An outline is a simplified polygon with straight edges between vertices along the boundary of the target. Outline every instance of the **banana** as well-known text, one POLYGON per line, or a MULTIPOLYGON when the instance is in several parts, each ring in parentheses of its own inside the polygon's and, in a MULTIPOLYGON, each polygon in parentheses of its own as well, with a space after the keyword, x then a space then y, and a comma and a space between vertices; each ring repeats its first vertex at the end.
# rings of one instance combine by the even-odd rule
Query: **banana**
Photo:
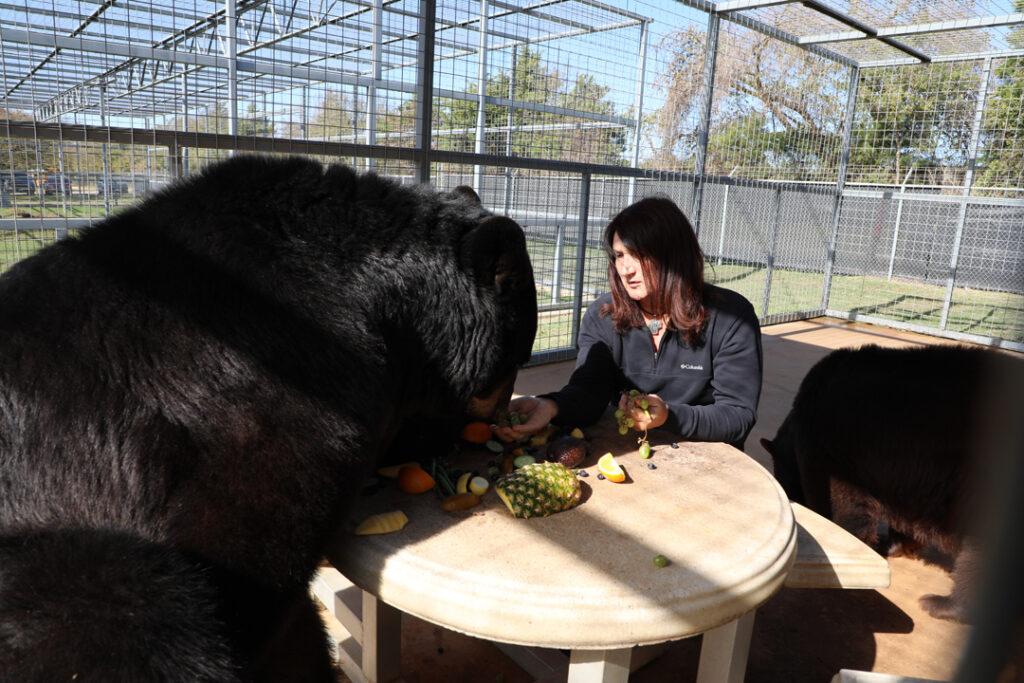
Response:
POLYGON ((355 530, 355 535, 366 535, 392 533, 400 530, 408 523, 408 519, 402 511, 396 510, 394 511, 372 515, 361 522, 355 530))
POLYGON ((463 494, 468 492, 468 485, 474 474, 471 472, 461 474, 456 485, 456 494, 463 494))

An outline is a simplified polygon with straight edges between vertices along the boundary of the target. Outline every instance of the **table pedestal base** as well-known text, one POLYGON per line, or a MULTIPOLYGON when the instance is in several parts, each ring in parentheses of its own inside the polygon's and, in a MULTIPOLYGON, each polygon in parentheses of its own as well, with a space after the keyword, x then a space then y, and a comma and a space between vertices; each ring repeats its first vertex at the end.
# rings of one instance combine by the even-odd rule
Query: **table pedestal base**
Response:
MULTIPOLYGON (((399 678, 401 635, 401 612, 354 585, 332 567, 322 567, 310 590, 333 618, 327 622, 339 665, 348 677, 357 683, 387 683, 399 678)), ((536 679, 544 681, 566 680, 570 683, 626 683, 630 673, 661 654, 669 644, 610 650, 573 650, 568 659, 557 650, 516 646, 496 643, 499 648, 536 679)), ((752 610, 734 621, 703 634, 697 683, 743 683, 755 615, 752 610)))
POLYGON ((703 634, 698 672, 697 683, 742 683, 745 673, 754 621, 755 611, 750 611, 737 619, 703 634))

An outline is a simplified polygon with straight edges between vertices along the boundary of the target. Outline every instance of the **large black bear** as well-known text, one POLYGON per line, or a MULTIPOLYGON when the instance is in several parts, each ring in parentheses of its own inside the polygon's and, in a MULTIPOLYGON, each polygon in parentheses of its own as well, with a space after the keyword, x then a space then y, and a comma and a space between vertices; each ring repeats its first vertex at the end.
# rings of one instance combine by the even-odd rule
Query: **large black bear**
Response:
POLYGON ((773 440, 762 439, 761 443, 772 456, 775 475, 790 498, 841 524, 865 542, 888 554, 914 554, 930 545, 954 558, 952 596, 924 596, 922 607, 935 617, 965 621, 970 590, 978 567, 972 518, 978 511, 978 483, 987 473, 974 456, 983 449, 986 430, 992 429, 984 414, 986 392, 996 374, 1022 376, 1024 363, 1008 355, 971 347, 946 346, 895 349, 872 346, 834 351, 816 364, 802 381, 791 410, 773 440), (889 526, 890 539, 879 539, 879 527, 889 526))
POLYGON ((235 157, 18 264, 0 278, 0 679, 20 681, 334 680, 325 639, 306 586, 362 481, 403 421, 463 413, 485 419, 510 395, 517 368, 529 358, 536 327, 536 294, 523 232, 512 220, 490 215, 469 192, 444 194, 299 158, 235 157))

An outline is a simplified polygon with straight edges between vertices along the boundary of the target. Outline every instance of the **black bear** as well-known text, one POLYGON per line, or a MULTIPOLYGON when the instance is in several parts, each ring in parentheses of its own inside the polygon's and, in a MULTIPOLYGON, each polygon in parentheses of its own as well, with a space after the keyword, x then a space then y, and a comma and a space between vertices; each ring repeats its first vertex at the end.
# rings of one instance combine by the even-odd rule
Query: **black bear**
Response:
POLYGON ((984 473, 975 458, 987 427, 983 411, 985 392, 996 373, 1021 373, 1024 363, 1010 356, 978 348, 950 346, 893 349, 872 346, 834 351, 816 364, 802 381, 792 408, 773 440, 760 441, 772 456, 775 475, 790 498, 839 523, 868 544, 891 555, 912 554, 932 546, 955 559, 953 567, 954 588, 952 596, 924 596, 922 607, 935 617, 965 621, 968 595, 976 572, 977 556, 971 518, 977 510, 976 484, 984 473), (889 526, 889 539, 880 539, 879 530, 889 526))
POLYGON ((302 158, 238 157, 228 160, 13 266, 0 280, 0 679, 23 681, 334 680, 325 637, 306 589, 327 542, 339 527, 362 481, 403 421, 461 414, 487 419, 510 395, 517 368, 530 356, 537 323, 535 286, 523 231, 513 220, 489 214, 471 192, 442 193, 302 158))

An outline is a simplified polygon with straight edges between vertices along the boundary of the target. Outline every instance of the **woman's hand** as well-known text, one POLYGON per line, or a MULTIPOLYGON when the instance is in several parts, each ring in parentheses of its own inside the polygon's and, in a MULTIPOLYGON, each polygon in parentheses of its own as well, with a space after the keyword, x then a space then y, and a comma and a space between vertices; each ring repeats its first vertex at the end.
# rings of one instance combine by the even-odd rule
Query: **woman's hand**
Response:
POLYGON ((504 427, 492 426, 493 431, 498 438, 506 442, 514 442, 530 436, 545 428, 558 413, 558 405, 551 399, 528 396, 511 400, 508 408, 509 412, 517 412, 526 419, 520 424, 504 427))
POLYGON ((668 410, 664 401, 654 394, 649 394, 638 396, 646 399, 648 403, 647 412, 650 416, 649 420, 641 407, 630 407, 629 394, 625 392, 620 395, 618 407, 624 411, 625 415, 634 420, 634 429, 641 431, 658 428, 666 422, 668 417, 668 410))

